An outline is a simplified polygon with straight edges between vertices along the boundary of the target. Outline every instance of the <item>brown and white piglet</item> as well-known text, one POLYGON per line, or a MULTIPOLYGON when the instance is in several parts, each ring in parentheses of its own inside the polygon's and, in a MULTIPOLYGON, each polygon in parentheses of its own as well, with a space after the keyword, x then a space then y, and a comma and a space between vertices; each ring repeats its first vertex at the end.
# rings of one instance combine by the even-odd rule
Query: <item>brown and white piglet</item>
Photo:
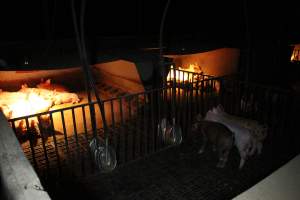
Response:
POLYGON ((203 142, 201 147, 198 153, 201 154, 204 152, 208 142, 212 145, 214 152, 215 150, 218 154, 218 162, 216 167, 220 168, 224 168, 227 162, 228 158, 228 157, 233 146, 234 140, 234 136, 232 132, 224 125, 220 123, 216 122, 201 120, 203 121, 198 121, 194 123, 192 130, 195 131, 200 131, 201 133, 203 138, 203 142))

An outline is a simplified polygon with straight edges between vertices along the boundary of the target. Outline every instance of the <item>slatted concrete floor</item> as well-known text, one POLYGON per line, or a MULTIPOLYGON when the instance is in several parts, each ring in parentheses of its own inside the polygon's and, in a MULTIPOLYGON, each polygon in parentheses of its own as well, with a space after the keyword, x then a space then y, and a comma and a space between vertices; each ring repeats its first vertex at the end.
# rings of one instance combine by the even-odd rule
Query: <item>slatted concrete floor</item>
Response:
POLYGON ((247 189, 271 173, 276 169, 291 159, 294 155, 285 149, 275 149, 269 145, 265 147, 263 153, 260 157, 254 157, 248 160, 244 168, 238 172, 239 157, 236 150, 232 151, 229 161, 225 169, 219 169, 215 167, 217 159, 213 152, 208 149, 206 153, 198 156, 197 151, 200 145, 200 141, 196 138, 192 142, 188 142, 179 146, 170 148, 147 157, 127 164, 108 174, 95 175, 91 175, 79 178, 55 180, 49 181, 46 187, 53 199, 131 199, 184 199, 230 199, 247 189))

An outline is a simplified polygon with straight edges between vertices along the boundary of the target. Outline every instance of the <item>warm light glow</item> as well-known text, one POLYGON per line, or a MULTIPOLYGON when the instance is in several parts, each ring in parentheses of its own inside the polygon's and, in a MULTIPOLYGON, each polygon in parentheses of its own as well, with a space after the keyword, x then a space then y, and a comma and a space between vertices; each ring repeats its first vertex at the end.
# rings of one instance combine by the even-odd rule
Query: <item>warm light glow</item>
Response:
POLYGON ((291 56, 291 62, 299 62, 300 60, 300 44, 298 44, 294 46, 293 52, 291 56))
POLYGON ((26 99, 21 99, 15 100, 13 104, 9 105, 9 109, 10 109, 12 114, 11 118, 15 118, 25 116, 34 114, 47 111, 51 108, 52 104, 52 101, 48 100, 46 100, 37 94, 33 93, 30 93, 26 99))
POLYGON ((199 74, 203 73, 200 69, 200 67, 194 64, 190 64, 189 67, 190 68, 183 68, 179 67, 176 69, 175 70, 175 77, 174 74, 173 66, 172 64, 169 74, 168 72, 167 81, 169 81, 174 80, 174 76, 176 80, 179 80, 179 82, 184 82, 189 81, 187 82, 192 82, 193 73, 187 73, 189 72, 193 72, 199 74), (183 71, 180 71, 181 70, 183 71))

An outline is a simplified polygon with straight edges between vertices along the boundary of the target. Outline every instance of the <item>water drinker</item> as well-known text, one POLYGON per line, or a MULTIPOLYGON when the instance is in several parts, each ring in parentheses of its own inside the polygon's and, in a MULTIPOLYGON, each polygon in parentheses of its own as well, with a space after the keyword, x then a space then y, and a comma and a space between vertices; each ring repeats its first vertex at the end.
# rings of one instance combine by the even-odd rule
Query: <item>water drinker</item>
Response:
POLYGON ((108 140, 106 140, 94 138, 94 139, 91 140, 90 144, 89 144, 94 157, 94 160, 96 165, 101 172, 109 172, 114 170, 117 164, 116 153, 114 149, 111 145, 108 144, 108 140))

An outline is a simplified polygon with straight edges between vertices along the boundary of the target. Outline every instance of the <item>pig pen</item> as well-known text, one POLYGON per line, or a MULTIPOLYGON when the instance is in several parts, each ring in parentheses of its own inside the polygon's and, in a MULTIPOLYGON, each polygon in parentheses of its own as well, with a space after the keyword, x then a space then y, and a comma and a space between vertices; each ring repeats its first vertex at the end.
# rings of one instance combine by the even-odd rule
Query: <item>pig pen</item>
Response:
MULTIPOLYGON (((90 125, 88 104, 84 103, 77 105, 21 118, 9 120, 13 127, 14 122, 18 120, 25 120, 28 126, 30 118, 40 115, 50 115, 52 130, 61 134, 51 134, 47 140, 42 136, 36 144, 30 139, 23 148, 25 154, 32 164, 39 175, 45 187, 53 199, 63 199, 67 198, 78 199, 185 199, 230 199, 251 186, 266 176, 297 154, 297 135, 291 131, 295 124, 294 95, 288 91, 243 82, 225 77, 218 78, 204 78, 197 81, 169 82, 166 87, 104 100, 103 102, 109 126, 109 143, 116 150, 118 166, 115 170, 108 174, 102 174, 95 168, 88 144, 92 137, 92 133, 88 129, 90 125), (199 112, 203 115, 211 108, 221 103, 228 113, 250 118, 268 124, 269 128, 268 136, 264 143, 263 155, 249 159, 243 171, 238 171, 238 163, 239 157, 236 151, 232 152, 227 166, 223 169, 216 169, 216 156, 209 150, 203 155, 196 154, 201 143, 200 134, 191 131, 193 119, 199 112), (160 120, 165 117, 170 120, 175 119, 182 129, 183 144, 179 145, 168 145, 160 133, 160 120), (67 117, 72 120, 66 122, 67 117), (78 128, 81 124, 82 129, 78 128)), ((99 113, 96 112, 97 119, 98 135, 103 138, 102 122, 99 113)), ((95 102, 91 104, 97 109, 95 102)))
MULTIPOLYGON (((64 163, 70 152, 76 152, 80 149, 86 152, 88 148, 88 142, 93 138, 90 112, 90 104, 87 103, 87 95, 83 92, 76 92, 81 99, 80 103, 74 105, 70 104, 55 105, 47 112, 41 113, 10 119, 11 125, 16 134, 20 134, 20 130, 19 125, 21 121, 25 124, 22 133, 29 137, 24 141, 20 141, 25 153, 30 159, 35 167, 48 172, 50 168, 60 169, 61 165, 61 160, 64 163), (43 127, 43 118, 47 117, 47 124, 48 128, 43 127), (37 127, 31 127, 32 120, 39 126, 37 127)), ((97 85, 98 91, 103 99, 103 104, 105 112, 106 120, 113 135, 110 135, 110 142, 114 138, 113 142, 118 143, 117 148, 118 152, 118 163, 120 164, 128 160, 128 154, 123 152, 124 156, 120 156, 120 146, 124 144, 127 148, 128 143, 127 139, 122 132, 127 130, 134 135, 142 135, 142 132, 148 131, 152 131, 152 137, 158 138, 159 130, 155 129, 163 117, 170 117, 171 113, 176 117, 180 118, 180 108, 177 113, 170 104, 175 105, 174 108, 179 105, 183 105, 183 99, 187 98, 185 94, 189 87, 196 92, 191 93, 193 97, 197 98, 201 95, 197 88, 201 87, 208 88, 210 83, 211 91, 215 86, 215 81, 208 81, 205 85, 201 86, 200 80, 204 80, 211 76, 180 70, 180 74, 188 77, 192 77, 191 82, 181 81, 179 79, 181 75, 168 82, 167 87, 163 89, 158 89, 132 94, 126 94, 121 97, 108 98, 113 93, 106 90, 107 86, 102 83, 97 85), (104 85, 104 88, 98 86, 104 85), (154 124, 149 125, 150 122, 154 124)), ((95 108, 96 128, 103 138, 103 126, 99 107, 94 101, 91 105, 95 108)), ((146 134, 147 147, 139 147, 141 151, 149 152, 149 148, 154 148, 152 143, 150 145, 148 140, 150 136, 146 134), (142 150, 142 148, 147 148, 147 150, 142 150)), ((202 96, 207 94, 203 92, 202 96)))

